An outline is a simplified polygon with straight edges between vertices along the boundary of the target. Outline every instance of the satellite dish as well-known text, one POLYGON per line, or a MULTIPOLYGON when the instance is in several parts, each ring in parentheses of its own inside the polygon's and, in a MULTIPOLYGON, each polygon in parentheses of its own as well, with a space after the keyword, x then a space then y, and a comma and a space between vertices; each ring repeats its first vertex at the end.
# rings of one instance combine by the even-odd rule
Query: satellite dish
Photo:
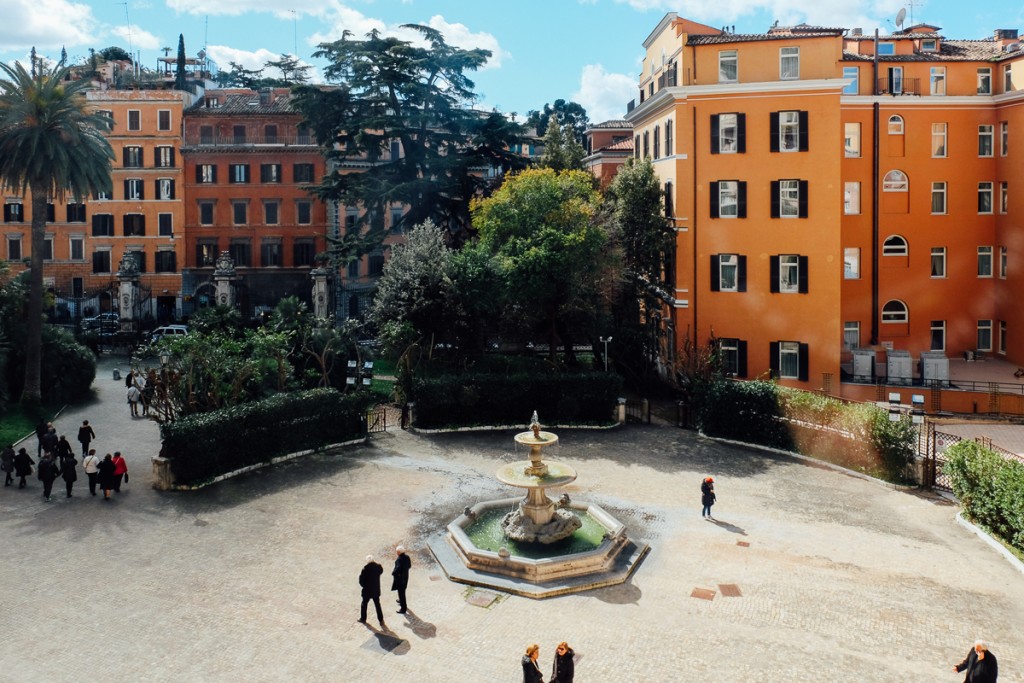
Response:
POLYGON ((906 8, 901 8, 897 14, 895 19, 895 23, 902 31, 903 24, 906 17, 906 8))

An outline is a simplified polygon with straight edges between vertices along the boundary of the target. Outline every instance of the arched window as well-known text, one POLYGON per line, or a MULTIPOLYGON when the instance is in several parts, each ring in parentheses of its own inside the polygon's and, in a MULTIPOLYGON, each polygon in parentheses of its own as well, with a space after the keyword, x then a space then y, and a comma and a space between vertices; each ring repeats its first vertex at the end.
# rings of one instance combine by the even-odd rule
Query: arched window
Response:
POLYGON ((904 121, 902 117, 898 115, 892 115, 888 120, 888 133, 892 135, 904 135, 904 121))
POLYGON ((909 181, 907 175, 901 171, 897 170, 891 170, 884 175, 883 182, 883 192, 908 192, 909 181))
POLYGON ((890 300, 883 305, 881 315, 881 319, 883 323, 907 323, 909 319, 909 315, 907 307, 905 303, 899 300, 890 300))
POLYGON ((886 238, 883 243, 882 252, 884 256, 906 256, 909 250, 907 240, 899 235, 893 235, 886 238))

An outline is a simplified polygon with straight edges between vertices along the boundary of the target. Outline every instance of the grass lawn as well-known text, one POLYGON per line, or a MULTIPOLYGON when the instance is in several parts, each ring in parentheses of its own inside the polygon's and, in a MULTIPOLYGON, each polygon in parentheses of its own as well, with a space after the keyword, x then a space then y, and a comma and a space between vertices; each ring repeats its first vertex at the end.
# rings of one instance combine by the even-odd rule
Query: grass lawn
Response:
POLYGON ((52 419, 56 411, 52 407, 42 406, 27 409, 19 404, 10 404, 0 419, 0 447, 15 443, 26 435, 33 434, 40 417, 45 417, 48 421, 52 419))

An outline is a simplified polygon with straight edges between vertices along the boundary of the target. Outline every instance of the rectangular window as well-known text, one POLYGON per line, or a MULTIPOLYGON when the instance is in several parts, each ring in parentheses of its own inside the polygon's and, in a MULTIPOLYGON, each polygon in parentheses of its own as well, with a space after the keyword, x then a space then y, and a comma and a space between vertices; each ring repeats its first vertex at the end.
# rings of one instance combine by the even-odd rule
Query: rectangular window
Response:
POLYGON ((217 167, 213 164, 199 164, 196 168, 196 182, 200 184, 213 184, 217 182, 217 167))
POLYGON ((1001 246, 999 251, 1000 257, 999 270, 999 274, 1000 278, 1007 278, 1008 250, 1006 246, 1001 246))
POLYGON ((232 128, 232 138, 234 144, 242 144, 246 143, 246 125, 234 125, 232 128))
POLYGON ((391 219, 391 232, 394 234, 401 234, 402 224, 401 226, 403 213, 402 208, 392 208, 390 213, 391 219))
POLYGON ((999 206, 999 213, 1004 214, 1008 213, 1008 181, 1000 181, 999 206))
POLYGON ((401 156, 401 144, 398 140, 394 140, 390 142, 390 160, 395 161, 399 160, 401 156))
POLYGON ((125 214, 123 217, 123 233, 125 237, 140 236, 145 236, 145 215, 141 214, 125 214))
POLYGON ((124 181, 125 187, 125 200, 140 200, 144 199, 144 194, 143 179, 127 179, 124 181))
POLYGON ((375 252, 370 254, 368 258, 368 275, 372 277, 382 275, 385 259, 383 253, 379 252, 375 252))
POLYGON ((887 71, 888 75, 888 81, 889 93, 893 95, 901 95, 903 92, 903 67, 889 67, 887 71))
POLYGON ((228 250, 234 261, 236 266, 243 267, 251 267, 251 246, 248 240, 238 240, 231 243, 228 250))
POLYGON ((128 110, 128 125, 127 129, 130 131, 141 131, 141 110, 128 110))
POLYGON ((745 152, 745 115, 736 113, 717 114, 711 117, 711 152, 725 154, 745 152))
POLYGON ((999 326, 998 352, 1002 354, 1006 354, 1007 348, 1007 322, 1000 320, 999 326))
POLYGON ((1008 121, 1002 121, 1000 124, 1000 156, 1008 156, 1008 121))
POLYGON ((312 223, 311 216, 311 209, 312 205, 310 201, 301 200, 296 202, 296 223, 299 225, 308 225, 312 223))
POLYGON ((1003 66, 1003 92, 1011 92, 1015 89, 1012 77, 1012 72, 1011 65, 1008 64, 1003 66))
POLYGON ((719 74, 718 83, 734 83, 738 81, 738 59, 736 50, 719 51, 719 74))
POLYGON ((845 350, 851 351, 860 347, 860 325, 859 321, 844 321, 843 345, 845 350))
POLYGON ((205 145, 214 144, 214 126, 204 125, 200 127, 200 144, 205 145))
POLYGON ((297 133, 297 144, 310 144, 311 140, 312 140, 309 126, 306 124, 299 124, 296 129, 297 133))
POLYGON ((799 112, 793 111, 779 112, 779 120, 778 137, 779 151, 784 152, 792 152, 799 151, 800 147, 800 123, 799 112))
POLYGON ((69 237, 69 249, 70 259, 74 261, 83 261, 85 258, 84 252, 85 242, 84 237, 77 236, 69 237))
POLYGON ((667 120, 665 124, 665 152, 667 156, 671 156, 674 154, 673 141, 673 120, 667 120))
POLYGON ((719 291, 731 292, 735 292, 739 291, 739 263, 740 259, 739 255, 733 254, 723 254, 719 256, 719 291))
POLYGON ((935 52, 938 48, 938 44, 936 39, 921 39, 921 51, 926 52, 935 52))
POLYGON ((261 183, 281 183, 281 164, 261 164, 260 171, 261 183))
POLYGON ((878 44, 878 48, 877 55, 895 55, 895 44, 891 42, 883 42, 878 44))
POLYGON ((9 202, 4 204, 4 222, 9 223, 20 223, 24 222, 24 208, 22 202, 9 202))
POLYGON ((315 246, 313 242, 305 241, 297 241, 293 243, 293 267, 301 267, 313 265, 314 257, 314 252, 315 246))
POLYGON ((742 340, 733 338, 723 338, 719 340, 719 354, 722 371, 724 375, 732 377, 746 377, 747 373, 746 350, 746 342, 742 340))
POLYGON ((46 223, 52 223, 56 222, 55 215, 55 206, 52 202, 48 202, 46 208, 46 223))
POLYGON ((347 268, 347 277, 350 279, 355 279, 359 278, 360 272, 360 263, 358 259, 353 259, 348 263, 347 268))
POLYGON ((264 129, 264 141, 268 144, 276 144, 278 140, 278 128, 276 124, 267 124, 264 129))
POLYGON ((158 131, 171 131, 171 110, 158 110, 158 125, 157 127, 158 131))
POLYGON ((990 246, 981 246, 977 248, 978 257, 977 274, 979 278, 988 278, 993 276, 993 248, 990 246))
POLYGON ((778 291, 782 293, 798 293, 800 290, 800 278, 799 255, 779 255, 779 272, 778 291))
POLYGON ((993 211, 993 182, 980 182, 978 185, 978 200, 977 205, 979 214, 991 214, 993 211))
POLYGON ((108 250, 93 251, 92 258, 92 272, 95 274, 109 274, 111 271, 111 252, 108 250))
POLYGON ((52 236, 46 236, 44 241, 43 254, 43 261, 52 261, 54 258, 54 246, 53 241, 54 241, 52 236))
POLYGON ((175 199, 175 183, 174 179, 162 178, 156 180, 156 197, 157 199, 166 201, 175 199))
POLYGON ((214 202, 210 201, 199 202, 199 219, 200 225, 208 226, 214 224, 214 202))
POLYGON ((86 223, 86 208, 85 204, 79 203, 70 203, 66 205, 67 219, 67 223, 86 223))
POLYGON ((739 181, 721 181, 718 183, 719 191, 718 197, 719 211, 719 217, 728 218, 734 218, 738 217, 738 195, 739 181))
POLYGON ((992 95, 992 71, 990 67, 986 67, 977 69, 977 95, 992 95))
POLYGON ((859 94, 859 71, 858 67, 843 67, 843 78, 850 81, 842 90, 842 94, 855 95, 859 94))
POLYGON ((173 236, 173 214, 169 213, 158 213, 158 235, 164 237, 169 237, 173 236))
POLYGON ((930 338, 931 336, 930 349, 933 351, 945 351, 945 320, 932 320, 930 327, 930 338))
POLYGON ((947 204, 946 200, 947 194, 946 182, 933 182, 931 192, 931 214, 947 214, 947 204))
POLYGON ((310 163, 298 163, 293 165, 293 182, 298 183, 309 183, 314 182, 314 164, 310 163))
POLYGON ((123 168, 139 168, 143 167, 143 149, 139 146, 125 146, 123 149, 123 168))
POLYGON ((782 47, 780 50, 780 80, 792 80, 799 79, 800 75, 800 47, 782 47))
POLYGON ((860 248, 844 248, 844 279, 860 279, 860 248))
POLYGON ((234 184, 241 183, 249 183, 250 181, 249 164, 229 164, 229 182, 234 184))
POLYGON ((779 217, 799 217, 800 197, 800 184, 798 180, 780 180, 779 183, 779 217))
POLYGON ((279 241, 263 241, 260 248, 261 254, 261 267, 279 267, 282 265, 281 258, 281 245, 279 241))
POLYGON ((247 201, 232 201, 232 219, 234 225, 243 225, 247 224, 247 211, 248 205, 247 201))
POLYGON ((931 250, 931 267, 930 276, 933 278, 946 278, 946 247, 933 247, 931 250))
POLYGON ((114 236, 114 216, 111 214, 94 214, 92 218, 92 236, 97 237, 110 237, 114 236))
POLYGON ((856 158, 861 156, 861 123, 848 123, 844 124, 844 138, 845 156, 849 158, 856 158))
POLYGON ((976 349, 980 351, 992 351, 992 319, 985 319, 977 321, 977 342, 976 349))
POLYGON ((936 96, 942 96, 946 94, 946 72, 945 67, 931 67, 930 72, 930 94, 936 96))
POLYGON ((263 202, 265 225, 277 225, 279 222, 279 202, 275 200, 263 202))
POLYGON ((144 251, 142 251, 140 247, 134 248, 129 247, 124 251, 125 256, 129 256, 133 257, 140 273, 146 273, 146 255, 144 251))
POLYGON ((156 148, 156 167, 161 168, 173 168, 175 165, 175 149, 170 146, 161 146, 156 148))
POLYGON ((800 379, 800 344, 797 342, 779 342, 779 377, 785 379, 800 379))
POLYGON ((931 156, 934 158, 943 158, 947 156, 947 123, 932 123, 931 146, 931 156))
POLYGON ((990 125, 980 125, 978 128, 978 157, 989 157, 993 156, 994 144, 994 126, 990 125))
POLYGON ((22 243, 21 236, 7 236, 7 260, 12 261, 18 261, 22 259, 22 243))
POLYGON ((217 256, 217 242, 202 241, 197 243, 196 248, 196 263, 198 267, 211 267, 215 265, 217 256))
POLYGON ((171 250, 163 250, 155 253, 154 271, 158 273, 171 273, 176 272, 176 253, 171 250))
POLYGON ((844 182, 844 213, 847 215, 857 215, 861 213, 861 201, 860 182, 844 182))

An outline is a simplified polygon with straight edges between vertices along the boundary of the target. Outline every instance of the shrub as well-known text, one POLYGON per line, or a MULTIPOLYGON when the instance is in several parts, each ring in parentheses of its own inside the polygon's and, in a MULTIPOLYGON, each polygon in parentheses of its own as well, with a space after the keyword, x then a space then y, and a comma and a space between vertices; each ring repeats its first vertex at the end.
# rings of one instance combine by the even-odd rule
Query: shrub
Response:
POLYGON ((696 419, 698 427, 707 435, 720 437, 785 449, 792 448, 793 444, 787 425, 780 419, 782 415, 776 383, 756 380, 743 382, 717 381, 703 383, 695 392, 697 407, 696 419))
POLYGON ((1010 460, 972 441, 962 441, 946 450, 948 460, 944 470, 952 479, 953 489, 968 517, 995 533, 1019 550, 1024 551, 1024 463, 1016 460, 1010 460))

